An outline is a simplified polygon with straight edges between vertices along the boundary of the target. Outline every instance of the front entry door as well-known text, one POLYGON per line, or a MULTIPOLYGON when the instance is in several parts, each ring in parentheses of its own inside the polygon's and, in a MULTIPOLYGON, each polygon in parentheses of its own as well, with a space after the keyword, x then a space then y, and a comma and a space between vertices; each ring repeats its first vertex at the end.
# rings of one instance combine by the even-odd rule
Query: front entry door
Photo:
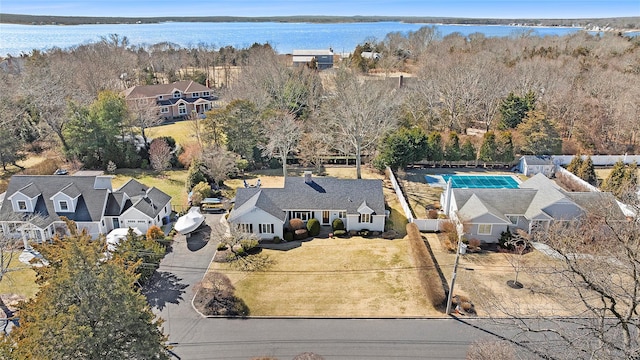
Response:
POLYGON ((328 225, 329 223, 330 216, 330 212, 328 211, 322 211, 322 224, 324 225, 328 225))
POLYGON ((120 226, 119 219, 117 218, 113 218, 113 228, 115 229, 120 228, 120 226))

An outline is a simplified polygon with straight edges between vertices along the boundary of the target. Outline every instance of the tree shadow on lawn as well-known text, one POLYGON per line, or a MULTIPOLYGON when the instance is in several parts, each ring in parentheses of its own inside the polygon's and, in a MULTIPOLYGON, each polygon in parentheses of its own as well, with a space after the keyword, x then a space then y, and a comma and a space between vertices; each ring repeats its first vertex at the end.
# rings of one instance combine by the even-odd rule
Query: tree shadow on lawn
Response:
POLYGON ((163 310, 167 303, 178 304, 182 299, 188 284, 181 283, 182 279, 177 277, 175 274, 163 271, 158 271, 152 276, 150 280, 143 288, 142 294, 146 296, 149 304, 159 310, 163 310))

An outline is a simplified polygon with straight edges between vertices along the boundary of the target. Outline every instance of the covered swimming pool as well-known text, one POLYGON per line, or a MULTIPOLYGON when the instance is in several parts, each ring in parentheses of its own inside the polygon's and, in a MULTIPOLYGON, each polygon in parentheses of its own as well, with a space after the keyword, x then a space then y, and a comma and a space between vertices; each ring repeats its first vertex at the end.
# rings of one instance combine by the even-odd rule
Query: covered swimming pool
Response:
POLYGON ((425 175, 426 182, 431 186, 446 187, 447 182, 451 180, 453 188, 504 188, 502 189, 518 188, 520 182, 514 175, 465 175, 444 174, 440 175, 425 175))

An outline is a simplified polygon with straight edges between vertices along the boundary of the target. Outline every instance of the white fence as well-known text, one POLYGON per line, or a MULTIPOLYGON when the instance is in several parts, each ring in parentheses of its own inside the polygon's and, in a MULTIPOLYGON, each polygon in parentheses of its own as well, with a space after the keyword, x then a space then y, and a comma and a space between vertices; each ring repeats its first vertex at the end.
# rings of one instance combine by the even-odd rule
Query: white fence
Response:
POLYGON ((442 224, 448 220, 444 219, 416 219, 412 211, 392 170, 387 167, 387 171, 391 182, 398 199, 405 214, 409 222, 415 223, 418 227, 420 231, 425 231, 434 232, 442 230, 442 224))
POLYGON ((585 181, 579 177, 562 167, 557 167, 556 171, 565 176, 569 178, 582 186, 592 192, 600 192, 601 190, 585 181))
MULTIPOLYGON (((610 166, 621 160, 626 164, 630 164, 635 162, 640 164, 640 155, 629 155, 625 154, 623 155, 591 155, 590 157, 595 167, 596 166, 610 166)), ((575 155, 552 155, 553 163, 557 165, 568 165, 571 161, 575 155)), ((582 159, 584 160, 589 156, 585 155, 581 155, 582 159)))

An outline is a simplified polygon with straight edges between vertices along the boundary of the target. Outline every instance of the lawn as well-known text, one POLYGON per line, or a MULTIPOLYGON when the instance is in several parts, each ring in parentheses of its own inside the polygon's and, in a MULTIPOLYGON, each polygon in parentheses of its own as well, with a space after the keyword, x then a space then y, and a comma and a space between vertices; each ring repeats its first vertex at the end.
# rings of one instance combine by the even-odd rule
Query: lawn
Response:
POLYGON ((183 145, 188 143, 197 142, 195 135, 195 130, 192 121, 179 121, 171 124, 148 128, 145 131, 146 136, 151 139, 166 136, 172 137, 178 144, 183 145))
POLYGON ((38 290, 38 287, 35 282, 36 274, 34 270, 29 266, 20 262, 18 258, 21 252, 20 251, 16 251, 10 264, 9 271, 3 277, 2 281, 0 281, 0 294, 4 295, 7 294, 15 294, 25 298, 32 298, 38 290))
POLYGON ((117 188, 123 185, 133 177, 140 182, 150 187, 156 187, 172 197, 172 205, 178 209, 187 205, 187 193, 185 187, 187 172, 186 170, 174 170, 158 172, 148 170, 132 169, 117 169, 115 178, 112 181, 113 187, 117 188))
POLYGON ((416 278, 416 272, 409 254, 407 239, 394 240, 368 239, 355 237, 348 239, 316 239, 302 243, 300 247, 288 251, 262 250, 274 263, 264 272, 245 272, 234 270, 227 263, 212 263, 210 270, 223 272, 230 278, 236 288, 236 295, 243 299, 250 309, 252 316, 349 317, 439 316, 443 315, 429 305, 416 278))

